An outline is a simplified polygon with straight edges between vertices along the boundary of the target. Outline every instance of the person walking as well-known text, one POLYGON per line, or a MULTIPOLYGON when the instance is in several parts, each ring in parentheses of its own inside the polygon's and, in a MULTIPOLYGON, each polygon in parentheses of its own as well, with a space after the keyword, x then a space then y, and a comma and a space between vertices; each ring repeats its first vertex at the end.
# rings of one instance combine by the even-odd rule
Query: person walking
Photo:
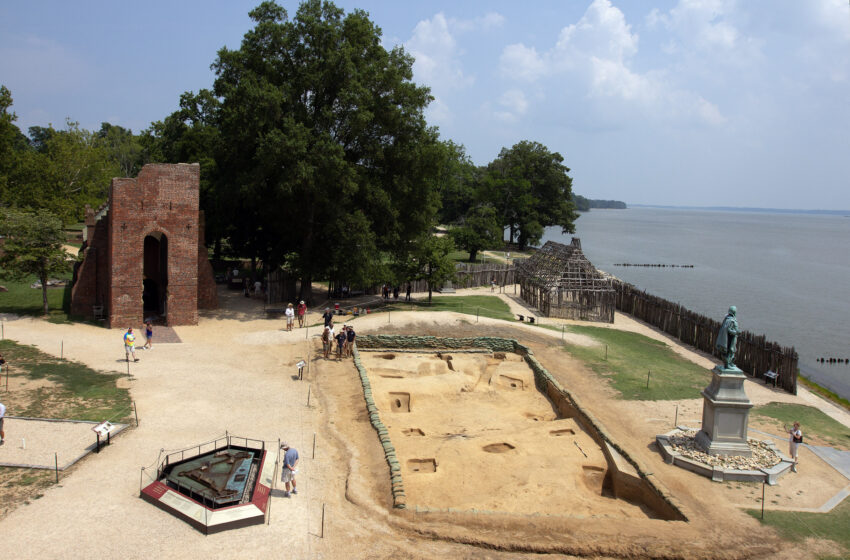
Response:
POLYGON ((294 322, 294 314, 295 316, 293 305, 292 303, 289 303, 285 311, 286 323, 286 331, 292 331, 294 322))
POLYGON ((792 472, 797 472, 798 454, 798 447, 803 441, 803 437, 799 422, 794 422, 793 427, 790 429, 786 428, 789 434, 789 454, 793 460, 792 472))
POLYGON ((284 456, 282 472, 282 480, 285 485, 284 497, 288 498, 293 494, 297 494, 296 482, 295 475, 297 471, 297 465, 299 461, 299 455, 296 449, 290 447, 288 443, 282 443, 281 448, 284 452, 284 456))
POLYGON ((412 283, 408 282, 406 288, 406 295, 405 299, 407 303, 411 301, 411 284, 412 283))
POLYGON ((135 355, 135 336, 133 332, 133 328, 131 326, 123 337, 124 341, 126 361, 129 362, 131 354, 134 362, 138 362, 139 360, 135 355))
POLYGON ((305 301, 301 300, 297 308, 297 313, 299 328, 304 328, 305 319, 307 308, 305 301))
POLYGON ((152 342, 153 332, 152 323, 149 321, 145 323, 145 332, 146 342, 143 348, 146 349, 152 349, 152 342))
POLYGON ((334 315, 330 308, 326 307, 325 311, 322 317, 324 321, 324 326, 327 327, 332 324, 334 315))
POLYGON ((0 445, 3 445, 5 442, 4 419, 6 411, 5 405, 0 401, 0 445))

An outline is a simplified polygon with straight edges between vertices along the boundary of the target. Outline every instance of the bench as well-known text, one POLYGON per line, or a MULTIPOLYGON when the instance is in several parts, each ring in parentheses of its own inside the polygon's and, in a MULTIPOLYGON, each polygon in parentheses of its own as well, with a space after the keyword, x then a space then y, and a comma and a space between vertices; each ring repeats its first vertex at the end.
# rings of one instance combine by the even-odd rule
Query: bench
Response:
POLYGON ((767 384, 769 380, 773 382, 774 389, 775 387, 776 389, 778 377, 778 373, 770 370, 764 373, 765 384, 767 384))

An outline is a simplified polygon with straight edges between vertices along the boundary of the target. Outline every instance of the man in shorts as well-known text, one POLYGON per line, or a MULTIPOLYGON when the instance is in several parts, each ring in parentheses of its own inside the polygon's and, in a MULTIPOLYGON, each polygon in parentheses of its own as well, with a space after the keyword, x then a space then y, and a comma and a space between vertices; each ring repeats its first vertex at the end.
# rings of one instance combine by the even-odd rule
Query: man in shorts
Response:
POLYGON ((2 403, 0 403, 0 445, 3 445, 5 443, 4 420, 6 409, 5 405, 2 403))
POLYGON ((285 311, 286 323, 286 331, 292 331, 294 322, 294 314, 295 316, 293 305, 292 303, 289 303, 285 311))
POLYGON ((341 329, 339 333, 336 335, 337 345, 338 343, 337 354, 338 358, 341 359, 343 358, 343 351, 346 341, 346 336, 345 329, 341 329))
POLYGON ((297 494, 295 474, 297 471, 296 467, 299 460, 299 455, 296 449, 290 447, 288 443, 282 443, 281 448, 284 452, 282 475, 282 480, 285 485, 284 497, 288 498, 293 494, 297 494))
POLYGON ((346 333, 346 355, 350 357, 353 355, 353 351, 354 343, 356 336, 353 326, 348 326, 346 333))
POLYGON ((133 329, 134 328, 130 327, 124 336, 124 341, 126 360, 128 363, 130 359, 130 355, 132 355, 134 363, 140 361, 135 355, 135 336, 133 333, 133 329))

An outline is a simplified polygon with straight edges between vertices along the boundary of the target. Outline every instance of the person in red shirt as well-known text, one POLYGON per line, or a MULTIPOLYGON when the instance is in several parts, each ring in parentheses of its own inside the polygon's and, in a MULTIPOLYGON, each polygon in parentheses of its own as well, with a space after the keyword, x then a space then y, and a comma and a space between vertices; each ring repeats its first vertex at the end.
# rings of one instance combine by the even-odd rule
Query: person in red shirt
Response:
POLYGON ((304 327, 304 324, 307 307, 303 299, 299 304, 297 308, 297 315, 298 319, 299 327, 300 328, 304 327))

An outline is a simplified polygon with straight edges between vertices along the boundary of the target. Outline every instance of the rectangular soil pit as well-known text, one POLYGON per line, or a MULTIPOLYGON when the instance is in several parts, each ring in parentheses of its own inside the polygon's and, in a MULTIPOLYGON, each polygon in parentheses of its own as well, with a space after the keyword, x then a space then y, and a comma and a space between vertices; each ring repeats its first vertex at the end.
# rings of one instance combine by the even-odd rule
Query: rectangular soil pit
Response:
POLYGON ((533 373, 524 361, 496 360, 490 355, 453 353, 453 371, 446 368, 440 373, 429 367, 431 375, 422 375, 423 364, 440 364, 434 353, 396 352, 394 360, 386 360, 381 353, 360 352, 360 358, 367 372, 380 368, 381 375, 370 375, 375 403, 401 465, 407 508, 417 506, 434 509, 485 510, 524 515, 539 514, 644 518, 649 517, 641 507, 624 500, 612 499, 604 487, 608 466, 605 456, 592 437, 581 429, 573 418, 560 418, 554 406, 535 386, 533 373), (411 395, 416 395, 415 407, 411 407, 411 395), (576 442, 587 455, 578 452, 576 442))

